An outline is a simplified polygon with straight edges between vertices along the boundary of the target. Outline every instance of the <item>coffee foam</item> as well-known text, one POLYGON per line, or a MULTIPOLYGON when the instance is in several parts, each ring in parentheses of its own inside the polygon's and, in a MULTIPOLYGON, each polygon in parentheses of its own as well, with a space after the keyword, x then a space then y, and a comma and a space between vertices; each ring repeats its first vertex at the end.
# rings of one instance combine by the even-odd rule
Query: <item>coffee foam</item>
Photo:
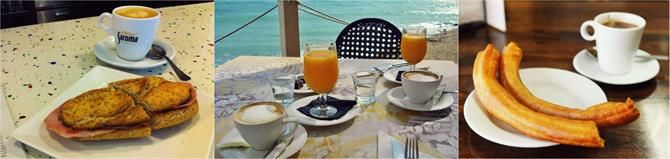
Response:
POLYGON ((406 79, 412 80, 412 81, 429 82, 437 80, 438 78, 434 77, 436 76, 428 75, 423 73, 415 72, 411 72, 406 74, 406 79))
POLYGON ((157 16, 159 14, 155 11, 150 9, 139 7, 128 7, 126 8, 118 9, 115 13, 122 16, 132 18, 149 18, 157 16))
POLYGON ((274 105, 264 104, 257 104, 259 105, 254 105, 245 107, 241 110, 240 111, 237 117, 242 122, 249 124, 259 124, 264 123, 275 120, 283 115, 281 111, 278 107, 274 105))

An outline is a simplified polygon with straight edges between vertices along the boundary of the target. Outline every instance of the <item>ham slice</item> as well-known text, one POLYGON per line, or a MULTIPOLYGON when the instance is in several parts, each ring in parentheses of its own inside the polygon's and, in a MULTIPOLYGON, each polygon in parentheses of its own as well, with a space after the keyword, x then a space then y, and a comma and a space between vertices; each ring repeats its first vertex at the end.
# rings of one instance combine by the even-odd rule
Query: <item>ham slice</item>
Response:
POLYGON ((66 138, 81 137, 88 137, 95 136, 108 133, 115 131, 115 129, 106 129, 86 130, 74 129, 64 125, 60 118, 61 114, 61 107, 59 107, 53 111, 49 114, 45 120, 45 124, 47 129, 61 136, 66 138))
POLYGON ((183 83, 188 86, 192 88, 190 88, 190 98, 185 102, 180 105, 178 105, 172 108, 173 109, 177 109, 181 108, 186 107, 192 104, 196 101, 197 94, 196 90, 192 86, 190 83, 183 83))

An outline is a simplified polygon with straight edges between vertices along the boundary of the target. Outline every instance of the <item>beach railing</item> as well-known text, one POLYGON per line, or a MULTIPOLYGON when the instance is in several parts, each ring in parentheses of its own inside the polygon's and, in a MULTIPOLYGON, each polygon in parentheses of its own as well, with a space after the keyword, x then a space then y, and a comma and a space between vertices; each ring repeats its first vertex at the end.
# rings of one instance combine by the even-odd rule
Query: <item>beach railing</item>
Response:
POLYGON ((280 32, 281 52, 281 56, 297 57, 300 56, 300 48, 299 27, 298 0, 278 0, 279 8, 279 20, 280 32))

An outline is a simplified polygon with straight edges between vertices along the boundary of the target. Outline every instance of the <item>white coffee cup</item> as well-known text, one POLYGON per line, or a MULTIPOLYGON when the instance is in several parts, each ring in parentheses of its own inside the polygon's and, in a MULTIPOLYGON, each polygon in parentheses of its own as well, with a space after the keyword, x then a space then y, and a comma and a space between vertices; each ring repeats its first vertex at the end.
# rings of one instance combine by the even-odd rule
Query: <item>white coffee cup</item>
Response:
POLYGON ((434 73, 427 71, 420 71, 407 71, 402 74, 401 77, 402 88, 408 98, 410 102, 417 104, 424 104, 435 95, 442 80, 442 77, 434 73))
POLYGON ((133 61, 143 60, 150 49, 153 42, 155 34, 159 24, 160 12, 152 8, 141 6, 122 6, 114 9, 111 14, 107 12, 100 14, 98 23, 99 27, 115 37, 114 40, 116 50, 119 57, 126 60, 133 61), (140 10, 152 11, 156 16, 138 18, 130 17, 118 14, 119 10, 126 10, 129 9, 140 8, 140 10), (107 18, 112 20, 110 25, 104 25, 103 20, 107 18))
POLYGON ((608 12, 597 15, 593 20, 585 21, 580 28, 581 35, 585 40, 590 41, 596 40, 596 45, 598 52, 598 65, 603 72, 614 75, 621 75, 629 73, 632 69, 634 57, 638 49, 639 45, 646 23, 645 19, 635 14, 620 12, 608 12), (634 27, 626 28, 613 27, 602 24, 609 21, 616 21, 623 22, 635 25, 634 27), (589 26, 593 28, 594 32, 591 36, 587 30, 589 26))
POLYGON ((270 149, 281 136, 283 131, 286 126, 291 125, 289 131, 283 134, 293 134, 298 125, 297 118, 293 117, 287 117, 284 107, 280 103, 274 102, 256 102, 241 107, 236 110, 233 116, 233 120, 236 128, 247 143, 255 150, 265 150, 270 149), (265 108, 271 108, 272 112, 266 112, 270 109, 265 108))

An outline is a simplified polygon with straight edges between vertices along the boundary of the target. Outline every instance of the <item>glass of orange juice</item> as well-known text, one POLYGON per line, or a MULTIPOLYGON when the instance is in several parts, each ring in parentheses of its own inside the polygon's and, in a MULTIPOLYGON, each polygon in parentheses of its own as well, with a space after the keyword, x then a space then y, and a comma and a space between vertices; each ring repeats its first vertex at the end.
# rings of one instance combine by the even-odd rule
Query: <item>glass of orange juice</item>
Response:
POLYGON ((423 60, 425 56, 427 49, 426 28, 422 27, 410 27, 406 28, 403 28, 402 31, 401 45, 400 46, 402 56, 405 61, 410 64, 410 70, 415 70, 415 65, 423 60))
POLYGON ((333 116, 338 110, 333 106, 327 104, 327 93, 333 89, 337 82, 339 74, 338 61, 337 55, 334 44, 311 44, 307 43, 305 47, 304 62, 304 78, 307 85, 310 89, 318 93, 319 93, 319 99, 322 103, 317 107, 313 107, 309 110, 311 115, 320 118, 327 118, 333 116))

